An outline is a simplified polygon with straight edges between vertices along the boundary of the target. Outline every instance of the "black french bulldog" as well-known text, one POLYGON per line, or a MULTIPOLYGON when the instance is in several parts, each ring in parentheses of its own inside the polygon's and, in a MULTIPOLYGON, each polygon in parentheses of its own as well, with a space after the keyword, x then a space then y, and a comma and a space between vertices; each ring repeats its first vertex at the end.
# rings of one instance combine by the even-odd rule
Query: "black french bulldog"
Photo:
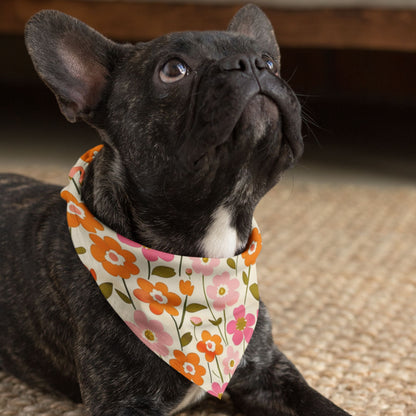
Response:
MULTIPOLYGON (((240 10, 232 20, 227 31, 173 33, 146 43, 120 45, 109 40, 76 19, 56 11, 41 11, 28 22, 26 29, 27 48, 39 75, 56 96, 62 112, 70 122, 82 120, 94 126, 100 133, 104 146, 87 170, 82 190, 84 200, 91 212, 105 224, 130 239, 159 250, 193 256, 226 257, 243 251, 249 237, 254 209, 261 197, 277 183, 281 174, 299 158, 303 150, 300 106, 291 88, 279 77, 280 55, 271 24, 259 7, 248 5, 240 10)), ((159 416, 172 414, 201 400, 205 394, 148 350, 111 309, 75 253, 66 223, 66 205, 59 195, 60 188, 17 175, 1 174, 0 179, 0 276, 1 280, 0 363, 2 368, 32 385, 54 389, 84 404, 90 416, 159 416)), ((270 321, 263 303, 253 337, 227 391, 238 409, 247 415, 346 416, 345 412, 308 386, 302 376, 272 342, 270 321)))

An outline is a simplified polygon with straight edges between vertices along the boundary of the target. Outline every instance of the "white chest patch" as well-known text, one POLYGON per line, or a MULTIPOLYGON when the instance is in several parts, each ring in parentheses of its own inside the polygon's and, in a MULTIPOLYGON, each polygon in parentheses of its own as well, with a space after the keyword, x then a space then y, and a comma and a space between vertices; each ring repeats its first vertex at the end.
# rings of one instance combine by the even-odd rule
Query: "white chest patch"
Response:
POLYGON ((238 248, 242 245, 238 238, 236 229, 231 226, 231 215, 229 211, 221 205, 213 214, 211 218, 211 222, 205 235, 200 244, 204 256, 216 258, 221 258, 234 256, 238 248))

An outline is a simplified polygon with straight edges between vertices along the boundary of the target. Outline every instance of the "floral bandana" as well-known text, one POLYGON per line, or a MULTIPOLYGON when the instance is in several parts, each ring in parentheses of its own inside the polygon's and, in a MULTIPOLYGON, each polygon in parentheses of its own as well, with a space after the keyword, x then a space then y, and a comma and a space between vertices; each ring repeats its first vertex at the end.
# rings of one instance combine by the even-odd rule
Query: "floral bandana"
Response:
POLYGON ((253 333, 257 320, 259 300, 255 261, 261 249, 261 237, 255 221, 247 250, 240 255, 228 258, 198 258, 175 255, 154 250, 132 241, 116 233, 93 216, 82 201, 80 190, 86 169, 97 152, 101 150, 102 145, 94 148, 82 156, 71 170, 69 185, 62 190, 61 195, 67 202, 67 219, 73 243, 78 256, 91 273, 102 293, 115 311, 136 336, 157 355, 185 377, 215 397, 221 398, 244 353, 253 333))

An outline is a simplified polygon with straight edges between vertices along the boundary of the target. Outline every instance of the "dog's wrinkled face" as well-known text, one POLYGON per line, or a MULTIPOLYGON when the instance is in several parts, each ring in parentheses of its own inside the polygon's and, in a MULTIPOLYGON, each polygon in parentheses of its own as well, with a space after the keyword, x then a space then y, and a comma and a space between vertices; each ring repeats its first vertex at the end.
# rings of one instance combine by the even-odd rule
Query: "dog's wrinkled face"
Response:
MULTIPOLYGON (((64 115, 71 121, 82 119, 97 127, 107 145, 107 156, 111 150, 113 163, 107 160, 108 176, 115 188, 124 186, 119 198, 128 193, 131 205, 141 207, 140 218, 151 210, 154 217, 189 221, 197 223, 202 216, 210 217, 217 207, 228 205, 236 218, 241 210, 248 219, 260 198, 276 183, 280 176, 302 153, 301 122, 300 106, 292 90, 280 77, 280 55, 271 24, 262 11, 251 4, 240 10, 233 18, 227 31, 172 33, 149 42, 132 45, 120 45, 110 41, 77 20, 58 12, 47 11, 36 15, 27 25, 26 42, 35 67, 46 84, 54 91, 64 115)), ((247 233, 250 225, 246 219, 245 229, 247 233)))
MULTIPOLYGON (((118 79, 111 97, 111 109, 117 121, 110 134, 114 141, 120 140, 117 147, 137 145, 140 150, 148 155, 148 165, 144 172, 154 172, 164 167, 170 170, 163 175, 165 187, 167 178, 173 181, 186 181, 207 193, 212 192, 218 181, 228 181, 232 187, 237 178, 253 191, 265 182, 271 183, 301 152, 300 138, 284 128, 283 116, 288 123, 298 123, 298 107, 290 108, 291 91, 278 76, 278 58, 253 39, 230 32, 192 32, 184 34, 172 34, 154 41, 130 60, 128 64, 134 68, 135 78, 128 73, 118 79), (136 89, 141 92, 141 96, 129 102, 125 99, 127 92, 136 89), (149 113, 148 108, 158 109, 149 113)), ((143 159, 132 175, 143 173, 143 159)), ((136 166, 133 155, 127 166, 136 166)), ((172 183, 177 191, 181 183, 172 183)))

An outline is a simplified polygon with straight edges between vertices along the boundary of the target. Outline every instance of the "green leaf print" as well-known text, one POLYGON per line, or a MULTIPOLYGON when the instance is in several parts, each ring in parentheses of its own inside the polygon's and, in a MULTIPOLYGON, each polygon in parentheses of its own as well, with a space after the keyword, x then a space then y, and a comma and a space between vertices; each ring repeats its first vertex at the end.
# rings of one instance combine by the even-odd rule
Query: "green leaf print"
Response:
POLYGON ((189 304, 186 308, 186 311, 192 313, 197 312, 202 310, 207 309, 207 307, 203 305, 195 303, 191 303, 193 304, 189 304))
POLYGON ((111 295, 113 290, 113 284, 111 283, 102 283, 99 287, 102 293, 107 300, 111 295))
POLYGON ((259 294, 259 289, 257 283, 253 283, 250 287, 250 291, 253 296, 256 300, 258 300, 260 299, 259 294))
POLYGON ((187 332, 182 336, 180 340, 182 348, 189 344, 192 340, 193 338, 190 332, 187 332))
POLYGON ((116 292, 121 299, 126 303, 128 304, 132 304, 132 302, 130 298, 122 292, 116 289, 116 292))
POLYGON ((235 270, 236 268, 236 264, 233 258, 228 258, 227 261, 228 266, 233 269, 235 270))
POLYGON ((170 278, 176 275, 176 273, 174 269, 170 267, 162 266, 158 266, 153 269, 152 274, 163 278, 170 278))
POLYGON ((210 323, 215 326, 219 326, 222 322, 222 317, 220 317, 216 320, 209 320, 210 323))
POLYGON ((246 272, 243 272, 243 281, 246 286, 248 285, 249 279, 249 278, 246 272))

